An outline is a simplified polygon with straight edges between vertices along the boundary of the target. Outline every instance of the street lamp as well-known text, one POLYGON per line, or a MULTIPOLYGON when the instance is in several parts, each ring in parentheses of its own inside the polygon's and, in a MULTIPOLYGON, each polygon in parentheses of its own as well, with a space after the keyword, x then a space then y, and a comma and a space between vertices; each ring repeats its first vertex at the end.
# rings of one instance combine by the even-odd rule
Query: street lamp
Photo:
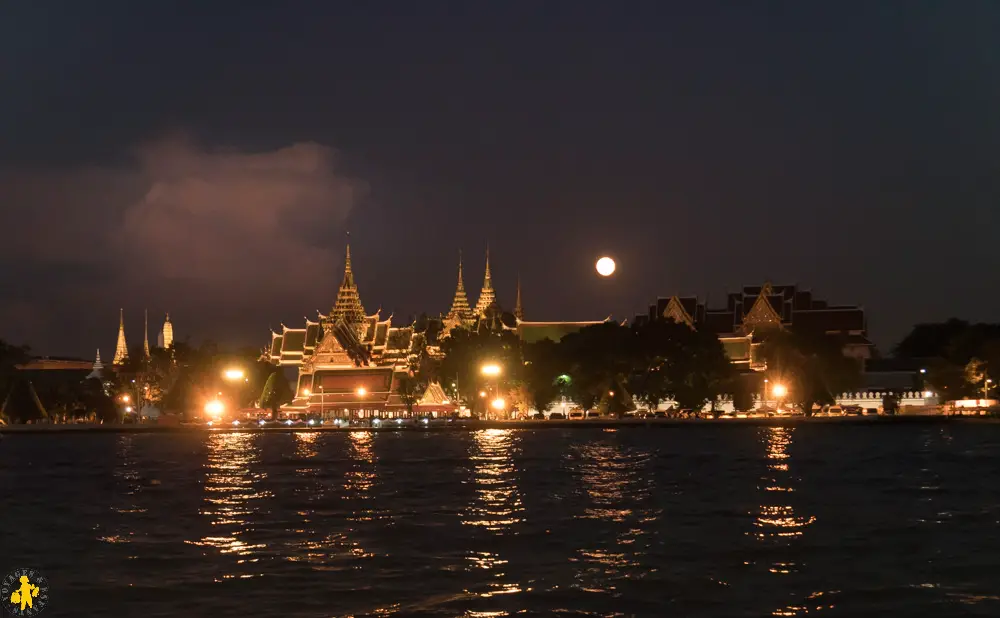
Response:
POLYGON ((492 363, 482 365, 481 369, 481 373, 486 376, 493 377, 499 376, 501 372, 501 368, 498 364, 492 363))
POLYGON ((217 399, 206 403, 204 408, 205 412, 211 415, 216 417, 222 414, 224 410, 224 404, 217 399))
POLYGON ((360 398, 364 398, 367 393, 367 389, 363 386, 359 386, 355 391, 358 397, 360 398))
POLYGON ((772 388, 772 393, 776 399, 776 407, 779 412, 781 408, 781 400, 786 396, 788 392, 787 387, 782 384, 774 384, 772 388))
POLYGON ((244 371, 239 368, 231 368, 224 371, 223 375, 226 380, 235 381, 239 380, 244 379, 245 375, 244 371))
POLYGON ((988 399, 988 394, 990 386, 992 382, 992 379, 988 378, 986 378, 984 382, 984 399, 988 399))
POLYGON ((505 403, 504 399, 498 397, 492 401, 492 407, 499 411, 504 409, 505 403))

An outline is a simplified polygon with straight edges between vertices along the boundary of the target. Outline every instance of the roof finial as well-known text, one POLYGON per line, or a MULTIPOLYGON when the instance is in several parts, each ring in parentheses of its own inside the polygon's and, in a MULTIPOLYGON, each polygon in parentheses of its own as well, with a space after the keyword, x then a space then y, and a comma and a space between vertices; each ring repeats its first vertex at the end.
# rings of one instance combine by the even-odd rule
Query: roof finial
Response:
POLYGON ((144 310, 144 354, 146 358, 150 358, 150 350, 148 336, 148 310, 144 310))
POLYGON ((523 320, 523 311, 521 297, 521 290, 520 277, 518 272, 517 280, 516 299, 514 313, 515 317, 519 320, 523 320))

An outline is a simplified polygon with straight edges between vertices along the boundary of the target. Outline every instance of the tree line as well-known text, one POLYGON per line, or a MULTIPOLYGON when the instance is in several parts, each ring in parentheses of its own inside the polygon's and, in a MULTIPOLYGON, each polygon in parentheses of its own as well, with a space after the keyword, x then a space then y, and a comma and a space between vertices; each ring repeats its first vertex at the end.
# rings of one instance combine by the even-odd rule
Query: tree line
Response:
MULTIPOLYGON (((437 362, 426 362, 417 375, 439 380, 452 397, 476 411, 485 412, 489 403, 491 377, 482 375, 482 364, 494 363, 502 367, 502 391, 508 411, 547 410, 563 396, 585 409, 620 415, 639 406, 654 410, 661 401, 672 400, 678 410, 700 410, 707 405, 714 409, 721 396, 731 397, 736 410, 750 410, 762 386, 760 373, 739 370, 728 359, 722 344, 714 334, 697 330, 665 318, 631 326, 610 322, 589 326, 563 337, 560 341, 544 340, 525 344, 511 331, 492 332, 455 330, 442 343, 443 358, 437 362)), ((836 395, 860 385, 860 363, 843 355, 841 342, 834 338, 777 330, 763 334, 763 342, 756 352, 769 368, 767 374, 780 380, 788 392, 786 399, 810 414, 813 404, 832 404, 836 395)))
POLYGON ((1000 376, 1000 324, 986 323, 972 323, 955 318, 943 322, 919 324, 894 348, 896 358, 907 359, 924 371, 924 383, 941 395, 942 401, 968 398, 993 398, 997 395, 996 386, 1000 376))

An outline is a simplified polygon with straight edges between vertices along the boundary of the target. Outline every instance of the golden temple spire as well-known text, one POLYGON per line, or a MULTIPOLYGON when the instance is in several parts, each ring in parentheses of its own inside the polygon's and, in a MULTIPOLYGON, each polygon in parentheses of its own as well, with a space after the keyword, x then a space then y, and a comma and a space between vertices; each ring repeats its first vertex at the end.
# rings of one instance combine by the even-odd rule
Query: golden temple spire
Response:
POLYGON ((486 265, 483 286, 474 312, 476 316, 482 316, 488 308, 496 302, 495 293, 493 288, 489 260, 489 248, 487 244, 486 253, 486 265))
POLYGON ((346 248, 344 279, 339 289, 337 299, 330 316, 334 321, 342 319, 347 323, 362 323, 366 315, 360 300, 353 275, 349 241, 346 248))
POLYGON ((519 320, 523 320, 523 311, 521 297, 521 287, 519 274, 518 273, 517 282, 516 297, 514 313, 515 317, 519 320))
POLYGON ((113 360, 113 365, 119 365, 123 364, 128 354, 124 328, 123 313, 123 309, 120 309, 120 323, 116 347, 116 351, 113 360))
POLYGON ((162 339, 161 347, 165 349, 169 349, 172 347, 173 339, 173 326, 170 320, 168 311, 167 311, 161 333, 162 339))
POLYGON ((147 360, 150 356, 150 350, 148 336, 148 310, 144 310, 144 355, 147 360))
POLYGON ((469 318, 472 312, 468 302, 463 279, 462 255, 460 249, 459 253, 458 274, 457 287, 451 308, 447 315, 448 318, 464 320, 469 318))

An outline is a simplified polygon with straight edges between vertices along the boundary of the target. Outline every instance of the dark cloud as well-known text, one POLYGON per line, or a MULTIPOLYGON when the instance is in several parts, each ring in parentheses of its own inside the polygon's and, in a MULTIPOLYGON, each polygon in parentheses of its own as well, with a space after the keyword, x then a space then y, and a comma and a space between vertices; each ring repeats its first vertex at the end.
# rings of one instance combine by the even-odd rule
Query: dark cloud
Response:
POLYGON ((84 303, 112 316, 100 327, 111 332, 92 344, 107 346, 106 338, 114 336, 114 307, 123 306, 135 313, 144 306, 176 314, 227 316, 263 331, 269 319, 266 305, 274 298, 299 292, 313 281, 333 281, 340 266, 339 243, 321 244, 332 235, 316 232, 339 230, 365 187, 339 170, 335 151, 314 143, 300 143, 263 153, 201 148, 189 136, 175 135, 139 146, 127 165, 65 169, 0 169, 0 222, 9 233, 0 255, 11 267, 3 278, 7 293, 0 314, 4 337, 33 344, 45 350, 66 345, 68 341, 88 342, 79 332, 70 333, 74 307, 84 303))

